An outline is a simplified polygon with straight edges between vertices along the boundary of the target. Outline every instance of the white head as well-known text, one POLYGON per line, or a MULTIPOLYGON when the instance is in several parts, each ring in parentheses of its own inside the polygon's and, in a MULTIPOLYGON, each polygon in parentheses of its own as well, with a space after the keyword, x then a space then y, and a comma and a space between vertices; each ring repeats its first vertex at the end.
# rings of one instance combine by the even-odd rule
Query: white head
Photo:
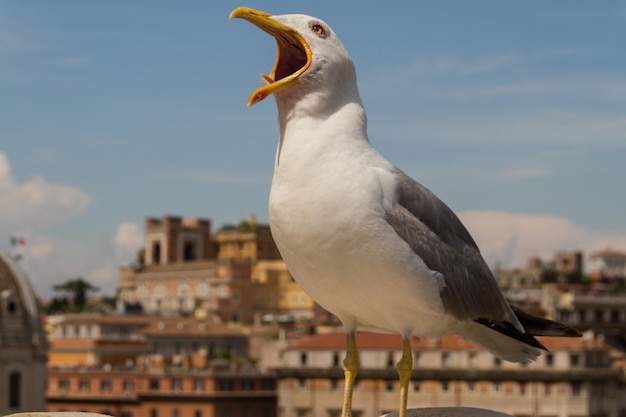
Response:
POLYGON ((358 95, 354 65, 348 53, 329 25, 319 19, 305 15, 274 15, 241 6, 231 13, 230 18, 242 18, 252 23, 276 39, 278 50, 277 60, 269 75, 262 75, 266 84, 254 91, 249 98, 248 107, 274 93, 280 108, 281 102, 293 105, 305 99, 308 105, 315 106, 324 103, 332 106, 339 99, 360 100, 358 95))

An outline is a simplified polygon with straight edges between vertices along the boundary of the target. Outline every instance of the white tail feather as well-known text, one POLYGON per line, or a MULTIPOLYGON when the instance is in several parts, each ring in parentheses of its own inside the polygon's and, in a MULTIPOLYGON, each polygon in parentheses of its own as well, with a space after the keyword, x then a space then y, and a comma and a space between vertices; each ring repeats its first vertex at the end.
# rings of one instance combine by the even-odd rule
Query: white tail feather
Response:
POLYGON ((537 357, 541 355, 541 350, 505 335, 490 328, 470 321, 461 334, 463 336, 471 340, 499 358, 511 362, 528 362, 535 361, 537 357))

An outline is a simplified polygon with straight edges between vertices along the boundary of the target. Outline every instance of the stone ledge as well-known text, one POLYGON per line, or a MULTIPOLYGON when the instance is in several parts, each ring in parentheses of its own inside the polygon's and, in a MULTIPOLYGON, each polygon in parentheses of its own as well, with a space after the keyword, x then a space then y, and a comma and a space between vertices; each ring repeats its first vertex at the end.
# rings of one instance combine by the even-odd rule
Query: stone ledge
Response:
POLYGON ((97 413, 85 412, 73 412, 26 412, 16 413, 3 416, 5 417, 110 417, 112 416, 97 413))
MULTIPOLYGON (((511 415, 485 409, 466 407, 435 407, 431 408, 407 409, 407 417, 512 417, 511 415)), ((383 416, 384 417, 398 417, 398 412, 394 411, 383 416)))
MULTIPOLYGON (((411 409, 407 410, 407 417, 513 417, 509 415, 489 410, 476 408, 462 407, 436 407, 430 408, 411 409)), ((111 417, 106 415, 96 413, 80 412, 25 412, 23 413, 17 413, 4 416, 5 417, 106 417, 111 417)), ((397 417, 399 412, 395 411, 382 417, 397 417)))

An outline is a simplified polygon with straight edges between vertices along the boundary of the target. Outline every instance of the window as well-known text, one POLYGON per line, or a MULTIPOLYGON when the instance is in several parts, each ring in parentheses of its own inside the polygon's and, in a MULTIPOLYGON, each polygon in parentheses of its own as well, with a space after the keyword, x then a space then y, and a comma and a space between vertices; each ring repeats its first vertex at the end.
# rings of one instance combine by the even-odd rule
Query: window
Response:
POLYGON ((476 367, 477 363, 477 352, 472 352, 474 351, 470 352, 469 351, 468 358, 469 366, 472 368, 476 367))
POLYGON ((553 354, 551 353, 546 353, 545 357, 546 365, 546 366, 550 367, 553 366, 554 360, 553 354))
POLYGON ((176 378, 175 378, 171 380, 171 389, 174 391, 180 391, 181 389, 182 383, 180 379, 176 378))
POLYGON ((204 390, 204 380, 200 379, 196 379, 194 382, 194 387, 195 391, 200 392, 204 390))
POLYGON ((500 358, 496 357, 494 357, 494 367, 500 367, 502 363, 502 360, 500 358))
POLYGON ((450 386, 449 381, 444 381, 446 380, 442 381, 441 382, 441 391, 444 392, 449 392, 450 388, 450 386))
POLYGON ((306 365, 307 363, 307 352, 302 352, 300 356, 300 364, 302 365, 306 365))
POLYGON ((7 304, 7 310, 9 314, 15 314, 17 311, 17 305, 14 300, 10 300, 7 304))
POLYGON ((500 393, 501 391, 501 383, 499 382, 493 382, 492 385, 492 389, 494 393, 500 393))
POLYGON ((232 385, 232 381, 228 380, 221 380, 220 383, 220 390, 223 391, 230 391, 233 389, 232 385))
POLYGON ((442 352, 441 356, 442 358, 442 366, 445 367, 450 367, 451 363, 451 354, 448 352, 442 352))
POLYGON ((173 408, 171 413, 171 417, 180 417, 180 413, 179 409, 175 408, 173 408))
POLYGON ((194 410, 194 417, 202 417, 202 410, 198 409, 194 410))
POLYGON ((183 256, 183 260, 186 261, 190 261, 196 259, 196 251, 195 242, 187 241, 184 243, 183 256))
POLYGON ((102 392, 103 391, 107 392, 111 390, 111 381, 109 380, 101 380, 100 384, 100 388, 102 392))
POLYGON ((570 356, 570 364, 572 367, 576 367, 580 365, 580 355, 577 353, 571 353, 570 356))
POLYGON ((152 259, 154 264, 159 264, 161 261, 161 247, 159 242, 154 242, 152 246, 152 259))
POLYGON ((156 409, 151 409, 150 412, 150 417, 158 417, 158 410, 156 409))
POLYGON ((414 355, 414 367, 419 367, 421 363, 421 353, 419 352, 415 352, 414 355))
POLYGON ((330 387, 331 391, 336 391, 338 388, 338 379, 333 378, 332 380, 331 378, 331 383, 330 387))
MULTIPOLYGON (((265 390, 275 390, 275 382, 270 379, 264 379, 262 382, 262 389, 265 390)), ((356 384, 356 381, 355 382, 356 384)))
POLYGON ((601 323, 605 321, 604 318, 604 311, 600 309, 596 309, 595 311, 594 309, 594 321, 597 323, 601 323))
POLYGON ((17 408, 21 407, 21 372, 11 372, 9 375, 9 408, 17 408))
POLYGON ((334 352, 333 355, 333 367, 339 367, 340 365, 340 356, 338 352, 334 352))
POLYGON ((621 321, 620 318, 620 311, 618 310, 611 310, 611 314, 610 312, 611 319, 610 320, 612 324, 617 324, 621 321))
POLYGON ((150 382, 150 390, 159 390, 159 380, 157 379, 151 379, 150 382))
POLYGON ((90 387, 90 383, 89 380, 85 379, 81 379, 79 382, 79 389, 82 391, 88 391, 90 387))
POLYGON ((475 392, 475 382, 473 381, 468 381, 467 384, 467 391, 471 393, 475 392))
POLYGON ((125 393, 129 393, 132 392, 133 388, 133 384, 132 380, 124 380, 123 383, 123 389, 125 393))
POLYGON ((68 389, 69 385, 68 380, 66 379, 59 379, 58 382, 58 388, 60 391, 64 391, 68 389))
POLYGON ((572 381, 571 384, 571 392, 572 396, 580 396, 582 391, 582 382, 580 381, 572 381))
POLYGON ((525 382, 520 382, 518 383, 519 393, 521 395, 525 395, 527 391, 527 386, 525 382))

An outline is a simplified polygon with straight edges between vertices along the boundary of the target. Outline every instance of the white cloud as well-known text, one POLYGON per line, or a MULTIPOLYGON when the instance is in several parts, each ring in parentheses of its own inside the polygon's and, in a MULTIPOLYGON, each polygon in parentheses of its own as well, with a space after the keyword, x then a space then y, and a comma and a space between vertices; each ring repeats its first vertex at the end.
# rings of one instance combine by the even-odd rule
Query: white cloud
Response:
POLYGON ((116 248, 116 254, 121 257, 125 257, 129 255, 134 256, 139 249, 144 245, 144 235, 140 228, 140 226, 134 223, 124 222, 118 226, 114 239, 114 243, 116 248))
POLYGON ((544 259, 552 259, 557 251, 572 250, 581 250, 586 256, 594 251, 608 247, 612 247, 618 250, 626 251, 626 234, 593 231, 575 224, 566 218, 555 216, 518 213, 514 213, 503 211, 466 211, 458 215, 473 236, 488 264, 493 267, 496 262, 501 263, 503 267, 523 267, 530 256, 539 256, 544 259))
POLYGON ((83 277, 102 289, 102 294, 113 294, 117 283, 119 266, 128 264, 134 260, 137 249, 143 245, 143 235, 138 225, 127 222, 120 223, 115 234, 96 236, 85 242, 80 242, 47 236, 44 229, 67 221, 83 212, 91 202, 92 198, 88 193, 76 187, 48 182, 45 178, 39 177, 23 182, 16 181, 12 176, 11 167, 6 154, 0 151, 0 232, 0 236, 18 235, 26 239, 26 245, 10 249, 22 255, 22 267, 29 276, 37 292, 46 297, 52 296, 52 286, 72 278, 83 277))
POLYGON ((88 207, 92 200, 91 196, 79 188, 61 184, 50 183, 42 177, 37 177, 22 183, 16 182, 12 176, 11 169, 7 156, 0 151, 0 202, 0 230, 17 229, 27 228, 29 229, 45 227, 63 222, 81 213, 88 207))
POLYGON ((128 265, 135 260, 136 252, 143 244, 143 235, 138 225, 130 222, 123 222, 118 225, 115 234, 96 236, 85 242, 77 242, 64 239, 53 238, 30 231, 25 231, 27 243, 20 251, 23 255, 22 266, 29 276, 35 287, 36 291, 46 297, 53 295, 52 286, 72 278, 81 277, 90 282, 101 290, 98 294, 114 295, 119 276, 119 267, 128 265))

